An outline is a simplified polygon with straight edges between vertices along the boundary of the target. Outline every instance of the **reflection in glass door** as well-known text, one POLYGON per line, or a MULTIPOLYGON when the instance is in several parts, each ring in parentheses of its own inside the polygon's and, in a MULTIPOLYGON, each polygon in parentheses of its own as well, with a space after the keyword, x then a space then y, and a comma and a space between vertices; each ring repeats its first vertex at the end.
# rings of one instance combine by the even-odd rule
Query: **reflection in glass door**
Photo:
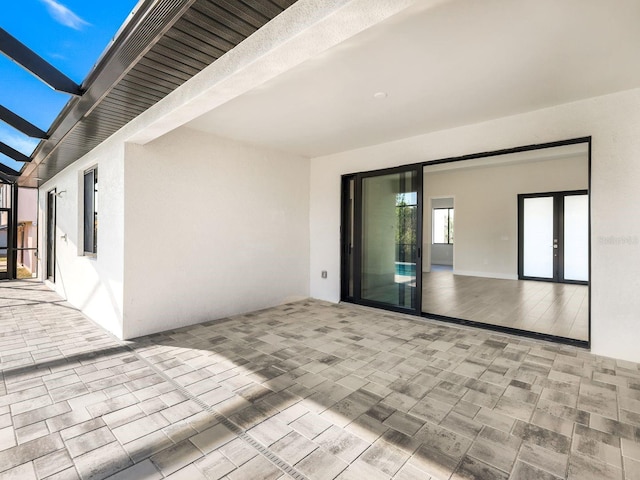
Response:
POLYGON ((421 288, 421 175, 417 168, 405 168, 356 175, 343 182, 343 280, 342 299, 420 314, 421 288))
POLYGON ((589 245, 589 221, 588 217, 589 201, 587 191, 572 191, 540 194, 531 194, 519 195, 519 248, 520 252, 519 271, 519 278, 569 283, 587 283, 589 279, 588 257, 589 245))
POLYGON ((0 209, 0 279, 4 279, 9 278, 9 244, 11 228, 10 221, 10 209, 0 209))

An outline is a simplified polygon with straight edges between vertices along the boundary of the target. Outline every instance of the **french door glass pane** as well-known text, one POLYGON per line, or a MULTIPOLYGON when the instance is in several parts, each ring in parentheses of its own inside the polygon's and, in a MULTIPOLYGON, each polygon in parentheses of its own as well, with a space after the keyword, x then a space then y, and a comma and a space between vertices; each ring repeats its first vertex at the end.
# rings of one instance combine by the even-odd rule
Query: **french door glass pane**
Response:
POLYGON ((568 195, 564 197, 564 280, 588 281, 588 195, 568 195))
POLYGON ((417 211, 417 172, 413 171, 363 178, 362 183, 362 238, 361 299, 369 300, 409 309, 417 309, 416 284, 416 270, 418 250, 417 211))
POLYGON ((552 196, 546 197, 524 198, 524 244, 523 267, 523 275, 528 277, 547 278, 553 278, 553 261, 554 257, 553 246, 554 200, 552 196))

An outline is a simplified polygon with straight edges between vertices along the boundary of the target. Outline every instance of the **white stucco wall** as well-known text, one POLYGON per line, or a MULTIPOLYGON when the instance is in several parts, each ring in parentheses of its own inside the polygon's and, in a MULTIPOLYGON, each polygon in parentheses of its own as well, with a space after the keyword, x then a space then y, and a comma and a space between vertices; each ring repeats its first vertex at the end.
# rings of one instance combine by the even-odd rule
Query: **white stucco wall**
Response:
POLYGON ((125 181, 126 191, 125 222, 126 229, 124 291, 125 339, 150 333, 263 308, 309 297, 309 159, 247 145, 185 128, 181 128, 146 145, 126 145, 125 181))
POLYGON ((331 301, 338 301, 340 292, 339 270, 340 266, 340 176, 344 174, 461 155, 592 135, 592 280, 591 284, 592 326, 592 351, 597 354, 640 362, 640 330, 636 327, 640 322, 640 278, 636 266, 640 264, 640 217, 637 213, 640 195, 640 89, 627 91, 458 128, 436 132, 311 160, 310 227, 311 237, 310 296, 331 301), (328 279, 320 279, 320 270, 328 270, 328 279))
POLYGON ((74 163, 40 187, 39 204, 39 278, 43 279, 46 275, 46 210, 47 192, 55 188, 59 195, 57 199, 56 252, 57 250, 55 284, 48 283, 54 290, 92 319, 118 337, 122 337, 123 309, 124 204, 125 200, 123 175, 124 155, 124 146, 115 142, 107 142, 98 147, 78 161, 74 163), (99 182, 98 203, 99 207, 98 218, 99 223, 97 243, 98 253, 96 257, 83 256, 83 196, 82 183, 84 170, 97 165, 99 182))

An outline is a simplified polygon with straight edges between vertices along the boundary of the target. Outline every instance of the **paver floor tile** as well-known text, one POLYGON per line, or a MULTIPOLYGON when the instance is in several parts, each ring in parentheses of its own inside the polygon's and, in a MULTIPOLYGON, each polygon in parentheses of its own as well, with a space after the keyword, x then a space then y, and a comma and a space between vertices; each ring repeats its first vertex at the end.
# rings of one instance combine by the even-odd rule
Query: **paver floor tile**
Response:
POLYGON ((640 365, 594 356, 583 350, 346 305, 334 305, 318 301, 303 301, 121 342, 111 337, 36 281, 1 283, 0 307, 11 304, 11 310, 0 310, 0 478, 123 479, 287 479, 300 474, 309 479, 504 479, 639 479, 640 471, 640 365), (12 298, 24 298, 28 293, 36 302, 13 304, 12 298))

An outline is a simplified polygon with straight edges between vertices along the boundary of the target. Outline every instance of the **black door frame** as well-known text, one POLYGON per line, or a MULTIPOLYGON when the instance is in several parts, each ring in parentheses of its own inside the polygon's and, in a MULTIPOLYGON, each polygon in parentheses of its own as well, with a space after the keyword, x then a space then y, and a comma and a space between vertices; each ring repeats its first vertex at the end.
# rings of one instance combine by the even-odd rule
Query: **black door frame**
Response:
POLYGON ((355 268, 353 257, 354 253, 354 244, 353 240, 354 236, 355 184, 355 175, 346 175, 341 178, 341 227, 340 231, 341 237, 341 287, 341 300, 354 303, 354 297, 355 287, 352 272, 355 268))
POLYGON ((357 304, 398 312, 415 315, 422 316, 422 275, 423 195, 422 189, 423 175, 421 163, 406 166, 394 167, 342 176, 341 227, 341 300, 357 304), (374 177, 409 172, 416 172, 417 207, 416 232, 416 271, 415 308, 406 308, 362 298, 361 294, 362 244, 362 184, 364 179, 374 177), (354 181, 354 192, 353 199, 350 198, 350 181, 354 181), (349 285, 353 281, 353 295, 349 291, 349 285), (353 243, 348 241, 353 238, 353 243))
POLYGON ((18 185, 14 183, 1 182, 5 185, 9 185, 11 189, 10 194, 10 206, 1 208, 0 210, 8 212, 7 239, 7 244, 6 248, 7 252, 7 268, 6 272, 0 272, 0 280, 11 280, 16 278, 17 268, 17 252, 16 248, 17 238, 18 214, 18 185))
POLYGON ((55 283, 55 272, 56 240, 56 226, 57 208, 56 201, 57 197, 55 188, 47 192, 47 196, 46 205, 47 209, 46 220, 46 244, 45 248, 46 252, 45 279, 55 283))
MULTIPOLYGON (((587 144, 588 192, 591 193, 591 165, 592 157, 591 136, 584 136, 570 139, 522 146, 492 151, 488 151, 427 161, 406 165, 406 167, 417 167, 421 169, 425 166, 512 154, 562 146, 581 144, 587 144)), ((420 312, 421 316, 450 323, 466 325, 499 332, 546 340, 558 343, 573 345, 590 349, 591 341, 591 304, 592 300, 591 283, 589 280, 588 286, 588 340, 584 341, 531 331, 463 319, 420 312)), ((341 287, 348 284, 344 279, 348 272, 345 268, 344 246, 346 235, 344 188, 342 189, 341 218, 343 222, 341 226, 341 280, 341 287)), ((589 278, 591 281, 591 194, 589 194, 589 278)), ((350 173, 342 176, 343 182, 343 188, 348 179, 357 177, 358 173, 350 173)), ((361 303, 352 298, 343 296, 344 290, 341 288, 341 300, 352 303, 361 303)), ((422 207, 422 186, 421 186, 419 207, 422 207)), ((422 222, 422 211, 421 209, 419 221, 422 222)), ((375 305, 383 310, 387 307, 375 305)), ((422 223, 419 227, 422 231, 422 223)))
MULTIPOLYGON (((570 280, 564 278, 564 198, 568 196, 581 195, 589 195, 588 190, 572 190, 567 191, 521 194, 518 195, 518 279, 570 284, 588 285, 589 281, 570 280), (524 275, 524 201, 528 198, 543 198, 548 197, 553 198, 553 234, 554 242, 553 275, 551 278, 539 277, 533 277, 524 275)), ((590 251, 590 238, 588 238, 589 244, 588 251, 590 251)))

